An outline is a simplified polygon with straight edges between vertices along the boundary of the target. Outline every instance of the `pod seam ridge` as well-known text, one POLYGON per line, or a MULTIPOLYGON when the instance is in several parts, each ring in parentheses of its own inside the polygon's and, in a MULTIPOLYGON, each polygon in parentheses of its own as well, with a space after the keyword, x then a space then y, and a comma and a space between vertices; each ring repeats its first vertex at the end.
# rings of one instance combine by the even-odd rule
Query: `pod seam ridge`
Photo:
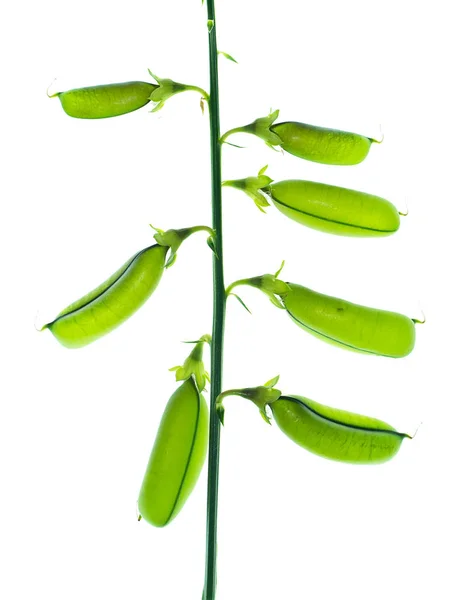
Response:
POLYGON ((398 230, 394 230, 380 229, 372 228, 361 225, 356 225, 335 220, 315 215, 290 206, 278 200, 272 196, 271 198, 274 203, 277 203, 289 209, 304 215, 308 216, 324 221, 358 229, 383 233, 389 234, 390 233, 394 233, 398 230))
POLYGON ((300 324, 304 328, 321 336, 345 347, 353 349, 360 352, 377 356, 381 356, 389 358, 398 358, 395 356, 387 354, 383 354, 376 352, 359 348, 350 344, 342 342, 311 327, 307 325, 294 316, 286 307, 287 312, 293 320, 300 324))
POLYGON ((194 383, 194 386, 197 392, 197 415, 193 433, 191 446, 189 452, 186 462, 186 465, 184 471, 178 490, 177 494, 170 512, 164 524, 165 525, 170 522, 172 516, 177 505, 180 495, 189 467, 190 461, 193 451, 195 444, 199 424, 201 408, 200 405, 201 401, 200 394, 194 383))
POLYGON ((366 427, 345 423, 336 419, 329 417, 325 416, 319 412, 315 410, 306 403, 296 398, 288 396, 282 396, 277 400, 286 400, 294 402, 301 405, 314 414, 318 416, 323 420, 337 424, 341 426, 364 431, 378 433, 383 433, 392 434, 398 436, 402 438, 409 437, 408 435, 397 431, 395 429, 391 430, 366 427))
POLYGON ((78 308, 72 310, 59 316, 46 326, 48 327, 70 315, 72 315, 77 312, 85 308, 102 296, 114 286, 125 274, 130 268, 135 261, 145 252, 156 245, 156 244, 140 251, 132 258, 127 266, 123 272, 106 288, 98 295, 78 308))

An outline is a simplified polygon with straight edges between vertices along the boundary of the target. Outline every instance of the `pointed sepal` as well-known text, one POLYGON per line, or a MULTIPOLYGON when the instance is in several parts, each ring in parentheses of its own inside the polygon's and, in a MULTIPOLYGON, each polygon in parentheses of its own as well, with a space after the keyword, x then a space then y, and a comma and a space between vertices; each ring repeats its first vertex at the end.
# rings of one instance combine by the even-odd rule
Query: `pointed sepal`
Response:
POLYGON ((265 383, 264 386, 265 387, 269 389, 273 388, 278 382, 280 377, 278 374, 277 376, 276 376, 265 383))
POLYGON ((252 133, 264 141, 270 148, 275 149, 274 147, 281 145, 281 138, 274 132, 270 129, 278 117, 279 115, 279 109, 274 111, 270 112, 268 116, 257 119, 249 126, 254 130, 250 130, 249 133, 252 133))

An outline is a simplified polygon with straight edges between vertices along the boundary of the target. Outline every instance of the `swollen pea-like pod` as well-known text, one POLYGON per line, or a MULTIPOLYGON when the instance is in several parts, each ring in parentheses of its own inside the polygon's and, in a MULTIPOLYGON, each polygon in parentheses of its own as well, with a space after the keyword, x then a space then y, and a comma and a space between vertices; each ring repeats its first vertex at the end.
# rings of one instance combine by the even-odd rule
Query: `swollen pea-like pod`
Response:
POLYGON ((399 433, 390 425, 380 420, 373 418, 329 407, 304 397, 298 396, 279 396, 281 397, 270 405, 273 416, 280 429, 292 440, 305 449, 324 458, 355 464, 375 464, 385 462, 395 456, 399 450, 403 440, 412 437, 405 433, 399 433))
POLYGON ((411 353, 415 344, 415 325, 418 321, 398 313, 364 306, 352 303, 348 301, 323 294, 302 286, 288 282, 289 290, 281 295, 282 302, 292 320, 303 329, 322 340, 350 350, 389 357, 398 358, 404 357, 411 353))
POLYGON ((380 143, 373 139, 359 134, 297 122, 286 122, 274 124, 279 114, 279 110, 271 112, 267 117, 260 118, 245 126, 234 128, 223 135, 220 141, 224 142, 231 134, 240 132, 253 134, 261 138, 271 147, 279 146, 287 152, 296 156, 311 161, 331 165, 355 165, 361 163, 368 154, 372 143, 380 143))
POLYGON ((270 196, 275 207, 281 212, 290 218, 302 224, 317 230, 338 235, 361 237, 378 237, 390 235, 396 232, 400 225, 399 213, 393 204, 386 199, 370 194, 359 191, 311 181, 295 180, 286 180, 269 185, 265 190, 270 196))
POLYGON ((226 391, 219 396, 217 402, 217 409, 222 421, 224 412, 222 404, 223 398, 230 395, 238 395, 251 400, 257 405, 263 418, 270 423, 270 419, 266 412, 269 405, 275 421, 281 430, 294 442, 309 451, 322 457, 341 462, 357 464, 378 464, 388 461, 396 455, 404 439, 412 436, 397 431, 390 425, 381 420, 329 407, 304 397, 282 395, 280 391, 273 388, 278 380, 278 376, 263 386, 226 391))
POLYGON ((272 179, 264 174, 267 167, 263 167, 257 176, 238 180, 224 181, 222 185, 242 190, 253 199, 257 207, 264 212, 264 207, 269 206, 265 194, 271 199, 275 207, 282 213, 298 223, 319 231, 339 235, 357 237, 383 237, 396 233, 400 224, 400 214, 394 205, 387 200, 378 196, 355 190, 306 180, 287 180, 274 183, 272 179))
POLYGON ((159 78, 148 69, 150 75, 156 80, 156 84, 145 82, 136 81, 79 88, 54 94, 49 97, 59 97, 64 110, 69 116, 86 119, 96 119, 114 117, 135 111, 153 101, 152 113, 161 109, 169 98, 181 92, 190 91, 199 92, 204 100, 209 101, 209 96, 202 88, 177 82, 166 78, 159 78))
POLYGON ((191 493, 199 477, 206 457, 208 436, 208 412, 207 403, 195 384, 194 377, 189 377, 172 395, 164 411, 142 484, 138 500, 138 512, 147 522, 157 527, 163 527, 172 521, 180 511, 191 493))
POLYGON ((322 164, 346 166, 360 164, 367 156, 372 144, 375 140, 356 133, 321 127, 298 122, 285 122, 274 125, 271 130, 281 139, 280 147, 287 152, 297 157, 322 164))
POLYGON ((154 84, 138 81, 127 82, 79 88, 58 93, 53 95, 58 97, 65 112, 72 117, 84 119, 98 119, 118 116, 132 112, 147 105, 150 101, 152 93, 159 87, 154 84))
POLYGON ((207 226, 195 226, 187 228, 164 231, 158 228, 154 238, 158 243, 135 254, 118 270, 99 286, 60 312, 55 320, 43 326, 42 330, 49 329, 61 344, 69 348, 76 348, 84 346, 96 340, 116 328, 131 316, 142 306, 155 290, 165 269, 175 263, 177 251, 184 240, 194 233, 205 230, 209 235, 207 242, 209 247, 215 252, 215 232, 207 226), (170 248, 171 252, 166 262, 166 256, 170 248))
POLYGON ((297 325, 309 333, 322 340, 342 348, 359 352, 395 358, 405 357, 413 350, 415 343, 415 324, 423 322, 398 313, 359 305, 345 300, 320 293, 300 285, 282 281, 277 279, 282 267, 274 275, 268 274, 239 280, 231 284, 226 291, 227 296, 231 295, 234 288, 241 285, 247 285, 257 288, 266 294, 276 306, 285 310, 297 325))
POLYGON ((59 313, 55 320, 45 325, 42 329, 49 329, 60 343, 69 348, 77 348, 85 346, 110 332, 124 322, 142 306, 155 290, 163 274, 168 247, 156 244, 139 252, 132 257, 102 284, 67 307, 59 313))

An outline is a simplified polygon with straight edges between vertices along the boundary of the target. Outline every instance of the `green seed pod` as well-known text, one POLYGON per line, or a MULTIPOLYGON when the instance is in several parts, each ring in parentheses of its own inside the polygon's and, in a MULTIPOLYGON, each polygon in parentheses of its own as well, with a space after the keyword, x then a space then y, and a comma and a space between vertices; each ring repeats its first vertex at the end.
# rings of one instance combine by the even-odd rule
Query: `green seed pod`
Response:
POLYGON ((61 344, 69 348, 76 348, 85 346, 113 330, 126 320, 140 308, 155 290, 160 280, 164 270, 165 258, 169 248, 156 244, 139 252, 132 257, 116 272, 98 287, 61 311, 54 321, 45 325, 42 329, 49 329, 61 344))
POLYGON ((393 204, 381 197, 354 190, 306 180, 288 180, 275 183, 265 173, 267 166, 262 168, 257 176, 243 179, 223 181, 221 185, 235 188, 244 192, 254 201, 259 210, 265 213, 265 207, 270 206, 265 194, 271 198, 275 207, 287 216, 297 222, 316 230, 339 235, 358 237, 378 237, 390 235, 399 229, 400 222, 399 213, 393 204))
POLYGON ((319 293, 305 287, 296 284, 288 283, 289 290, 281 295, 283 304, 293 321, 307 332, 325 341, 350 350, 396 358, 407 356, 413 350, 415 342, 415 325, 416 321, 398 313, 361 306, 338 298, 319 293))
POLYGON ((300 446, 320 456, 337 461, 358 464, 375 464, 384 462, 394 457, 398 451, 404 438, 412 438, 407 434, 398 432, 391 426, 380 420, 329 407, 300 396, 287 396, 274 387, 278 382, 279 375, 261 386, 251 388, 231 389, 223 392, 216 398, 216 410, 219 418, 224 424, 224 412, 223 401, 225 397, 236 395, 252 401, 258 408, 262 417, 267 423, 271 423, 267 410, 268 405, 277 424, 284 433, 300 446))
POLYGON ((295 180, 287 180, 271 184, 262 190, 269 194, 275 207, 285 215, 297 222, 319 231, 339 235, 359 237, 378 237, 390 235, 398 230, 400 223, 399 213, 392 203, 380 197, 359 191, 311 181, 295 180))
POLYGON ((329 407, 300 396, 282 396, 270 405, 276 423, 285 434, 296 443, 309 451, 326 458, 338 461, 357 464, 375 464, 384 462, 394 457, 400 448, 402 441, 406 438, 412 439, 408 434, 398 432, 391 426, 380 420, 329 407))
POLYGON ((55 94, 60 100, 64 111, 71 117, 87 119, 96 119, 113 117, 132 112, 144 106, 150 102, 150 96, 159 86, 145 82, 133 81, 129 82, 95 86, 75 89, 55 94))
POLYGON ((278 135, 281 141, 280 145, 286 152, 307 160, 324 164, 335 165, 354 165, 362 162, 366 157, 374 140, 358 134, 310 125, 298 122, 283 122, 272 126, 271 131, 278 135))
POLYGON ((280 112, 276 110, 265 117, 259 118, 252 123, 229 130, 220 138, 220 143, 226 143, 229 136, 236 133, 246 133, 254 135, 260 138, 271 148, 279 146, 288 152, 298 157, 315 162, 332 165, 354 165, 363 161, 366 157, 373 142, 380 143, 373 139, 358 134, 327 128, 320 127, 298 122, 286 122, 274 124, 280 112))
POLYGON ((156 527, 163 527, 175 518, 187 500, 198 479, 206 457, 208 434, 208 409, 205 399, 199 392, 193 378, 189 377, 172 395, 163 414, 157 435, 144 477, 138 500, 138 511, 145 520, 156 527))

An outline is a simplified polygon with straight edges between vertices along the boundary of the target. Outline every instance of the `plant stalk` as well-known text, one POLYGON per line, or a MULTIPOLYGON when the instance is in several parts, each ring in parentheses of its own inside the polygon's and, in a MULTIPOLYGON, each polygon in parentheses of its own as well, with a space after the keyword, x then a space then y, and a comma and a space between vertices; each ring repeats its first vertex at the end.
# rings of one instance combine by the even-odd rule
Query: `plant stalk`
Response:
POLYGON ((215 240, 217 256, 213 256, 213 320, 211 350, 210 427, 208 463, 207 505, 206 546, 205 579, 202 600, 214 600, 216 592, 218 491, 219 474, 220 422, 215 408, 216 400, 222 389, 222 375, 225 310, 225 298, 223 262, 222 215, 221 177, 221 156, 218 77, 218 62, 214 0, 207 0, 207 11, 209 27, 209 60, 210 82, 209 108, 210 128, 212 198, 212 226, 216 233, 215 240))

